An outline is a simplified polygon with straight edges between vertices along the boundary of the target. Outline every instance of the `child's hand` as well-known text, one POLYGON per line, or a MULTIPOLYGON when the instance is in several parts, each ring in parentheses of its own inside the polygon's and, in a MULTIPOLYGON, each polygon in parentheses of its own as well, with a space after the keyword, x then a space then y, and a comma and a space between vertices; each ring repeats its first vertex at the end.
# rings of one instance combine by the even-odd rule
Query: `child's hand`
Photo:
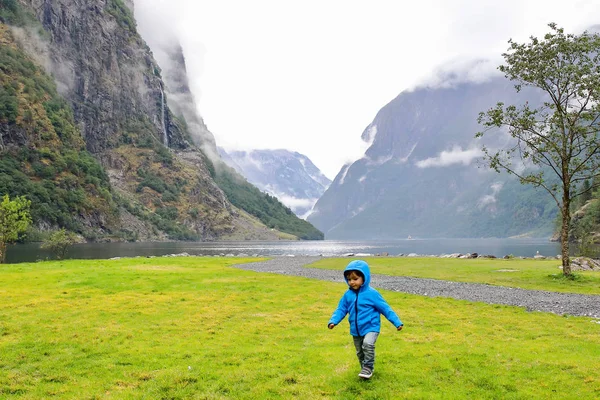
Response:
POLYGON ((335 326, 336 325, 332 323, 331 322, 328 326, 329 329, 333 329, 335 326))
POLYGON ((401 325, 397 327, 397 331, 401 331, 403 329, 403 325, 401 325))

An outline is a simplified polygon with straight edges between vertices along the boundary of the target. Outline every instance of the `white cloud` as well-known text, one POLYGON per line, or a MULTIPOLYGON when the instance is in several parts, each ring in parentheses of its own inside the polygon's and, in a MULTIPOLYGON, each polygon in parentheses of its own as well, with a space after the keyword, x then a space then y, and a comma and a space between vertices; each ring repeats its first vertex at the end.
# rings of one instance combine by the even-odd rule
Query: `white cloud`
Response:
POLYGON ((278 199, 287 206, 292 209, 300 208, 311 207, 315 204, 318 199, 312 199, 298 198, 291 196, 281 194, 277 194, 278 199))
POLYGON ((455 146, 449 151, 443 151, 436 157, 428 158, 424 160, 417 161, 415 165, 420 168, 441 167, 456 164, 468 165, 477 158, 483 156, 482 150, 473 148, 473 149, 464 150, 459 146, 455 146))
POLYGON ((299 215, 299 218, 306 219, 311 212, 318 199, 316 198, 308 199, 304 199, 298 198, 291 196, 282 194, 278 194, 270 193, 277 197, 283 204, 291 209, 295 214, 301 209, 308 209, 303 215, 299 215))
POLYGON ((392 155, 386 155, 382 156, 377 158, 378 159, 373 159, 367 156, 362 157, 366 162, 367 165, 371 167, 375 166, 379 166, 384 164, 390 161, 393 157, 392 155))
POLYGON ((243 170, 251 168, 259 171, 263 171, 264 167, 261 161, 254 158, 253 158, 251 154, 247 153, 245 153, 244 157, 241 159, 236 159, 236 162, 243 170))
POLYGON ((492 194, 485 195, 483 196, 478 200, 477 207, 481 209, 482 208, 488 205, 496 203, 497 200, 496 197, 499 192, 503 186, 503 182, 496 182, 489 187, 492 189, 492 194))
POLYGON ((370 124, 366 130, 366 137, 364 140, 366 144, 370 147, 374 140, 376 136, 377 132, 377 124, 370 124))
POLYGON ((472 59, 456 58, 443 65, 438 67, 433 71, 432 75, 428 77, 421 82, 416 83, 417 86, 423 86, 433 88, 447 88, 454 87, 462 83, 470 82, 479 83, 486 82, 494 76, 501 76, 501 74, 497 69, 498 65, 502 62, 498 59, 472 59))
POLYGON ((496 202, 496 200, 495 196, 489 195, 483 195, 485 196, 481 197, 477 204, 479 209, 487 205, 492 204, 496 202))
POLYGON ((495 195, 500 191, 504 184, 505 183, 499 182, 497 182, 493 184, 489 187, 491 188, 494 195, 495 195))
POLYGON ((443 85, 467 79, 480 80, 492 73, 510 38, 523 42, 531 35, 540 36, 549 31, 548 22, 555 22, 569 31, 579 31, 597 22, 600 15, 600 0, 504 0, 424 0, 413 2, 390 0, 354 1, 343 0, 288 2, 277 0, 135 0, 137 12, 150 26, 154 40, 164 40, 174 36, 180 40, 185 53, 191 84, 200 112, 219 145, 228 149, 284 148, 306 154, 329 178, 333 178, 346 162, 356 160, 364 154, 366 143, 359 137, 380 109, 401 92, 418 84, 443 85), (465 60, 493 60, 473 65, 465 60))

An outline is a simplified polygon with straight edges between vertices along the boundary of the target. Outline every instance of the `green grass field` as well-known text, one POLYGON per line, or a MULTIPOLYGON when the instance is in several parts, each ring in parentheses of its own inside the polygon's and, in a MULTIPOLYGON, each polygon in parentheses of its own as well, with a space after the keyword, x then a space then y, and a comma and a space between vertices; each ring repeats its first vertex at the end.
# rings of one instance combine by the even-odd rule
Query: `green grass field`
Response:
MULTIPOLYGON (((180 258, 141 258, 114 260, 76 260, 0 265, 0 398, 5 399, 379 399, 592 399, 600 397, 600 324, 589 318, 527 312, 519 308, 380 291, 405 322, 405 329, 399 333, 384 319, 378 344, 375 376, 368 382, 357 378, 359 368, 346 321, 331 331, 325 325, 347 285, 301 278, 244 271, 229 267, 241 258, 180 258)), ((561 283, 563 290, 578 289, 579 281, 561 283)), ((552 285, 543 269, 538 279, 552 285)), ((516 260, 511 269, 527 269, 516 260)), ((374 273, 380 268, 374 260, 374 273)))

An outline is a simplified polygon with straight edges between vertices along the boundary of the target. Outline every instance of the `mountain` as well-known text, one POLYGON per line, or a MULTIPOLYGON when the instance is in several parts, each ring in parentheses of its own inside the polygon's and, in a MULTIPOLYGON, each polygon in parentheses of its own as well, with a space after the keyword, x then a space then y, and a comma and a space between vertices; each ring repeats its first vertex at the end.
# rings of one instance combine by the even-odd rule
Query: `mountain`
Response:
POLYGON ((0 5, 0 37, 2 61, 0 71, 0 194, 25 195, 32 201, 32 213, 35 227, 41 231, 63 227, 79 233, 90 240, 241 239, 322 238, 322 234, 307 222, 297 218, 288 208, 253 187, 218 158, 214 139, 195 110, 187 83, 184 58, 180 47, 173 47, 168 56, 177 61, 170 64, 164 75, 150 48, 138 33, 131 1, 55 0, 1 0, 0 5))
POLYGON ((312 162, 308 157, 299 153, 282 149, 276 150, 228 151, 218 147, 219 154, 224 161, 242 175, 251 183, 263 191, 276 197, 284 204, 292 209, 297 216, 304 218, 311 211, 313 206, 331 182, 312 162))
MULTIPOLYGON (((267 193, 263 193, 251 184, 237 171, 225 163, 219 154, 214 136, 210 131, 198 111, 195 99, 191 92, 187 72, 186 64, 182 48, 172 30, 162 27, 158 36, 156 30, 156 24, 164 25, 164 21, 158 21, 151 19, 144 8, 136 8, 136 15, 141 14, 139 29, 142 36, 148 44, 162 69, 162 74, 165 85, 165 92, 175 116, 185 122, 186 127, 194 144, 199 147, 208 160, 215 182, 225 194, 230 202, 235 206, 247 212, 271 229, 279 230, 303 239, 317 240, 323 238, 323 234, 317 230, 309 223, 296 217, 287 207, 275 198, 267 193)), ((253 238, 246 234, 243 238, 253 238)))
POLYGON ((486 167, 478 168, 477 161, 480 157, 482 144, 492 148, 504 147, 513 142, 505 131, 485 134, 485 143, 474 135, 483 128, 477 124, 478 113, 495 106, 497 102, 520 104, 525 101, 539 102, 541 94, 526 89, 517 95, 512 83, 503 78, 496 77, 484 82, 463 82, 436 88, 422 87, 402 93, 379 111, 373 121, 362 133, 363 140, 371 143, 363 158, 343 167, 328 189, 316 204, 308 220, 325 233, 327 239, 364 239, 420 237, 506 237, 524 235, 544 237, 551 235, 557 210, 552 198, 544 192, 519 183, 514 177, 493 172, 486 167))

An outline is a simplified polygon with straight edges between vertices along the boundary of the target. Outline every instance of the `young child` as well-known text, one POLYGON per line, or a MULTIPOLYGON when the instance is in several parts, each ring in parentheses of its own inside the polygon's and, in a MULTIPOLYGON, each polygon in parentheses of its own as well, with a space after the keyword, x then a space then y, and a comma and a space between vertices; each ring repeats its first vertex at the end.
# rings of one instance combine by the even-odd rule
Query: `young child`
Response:
POLYGON ((350 333, 352 335, 358 358, 361 365, 361 370, 358 376, 367 379, 371 378, 374 369, 375 353, 375 344, 380 331, 380 314, 382 314, 395 326, 398 331, 402 330, 403 324, 398 316, 386 302, 378 291, 370 287, 370 272, 367 262, 360 260, 354 260, 349 263, 344 271, 344 276, 349 288, 342 297, 328 324, 328 328, 332 329, 342 321, 348 313, 349 317, 350 333))

